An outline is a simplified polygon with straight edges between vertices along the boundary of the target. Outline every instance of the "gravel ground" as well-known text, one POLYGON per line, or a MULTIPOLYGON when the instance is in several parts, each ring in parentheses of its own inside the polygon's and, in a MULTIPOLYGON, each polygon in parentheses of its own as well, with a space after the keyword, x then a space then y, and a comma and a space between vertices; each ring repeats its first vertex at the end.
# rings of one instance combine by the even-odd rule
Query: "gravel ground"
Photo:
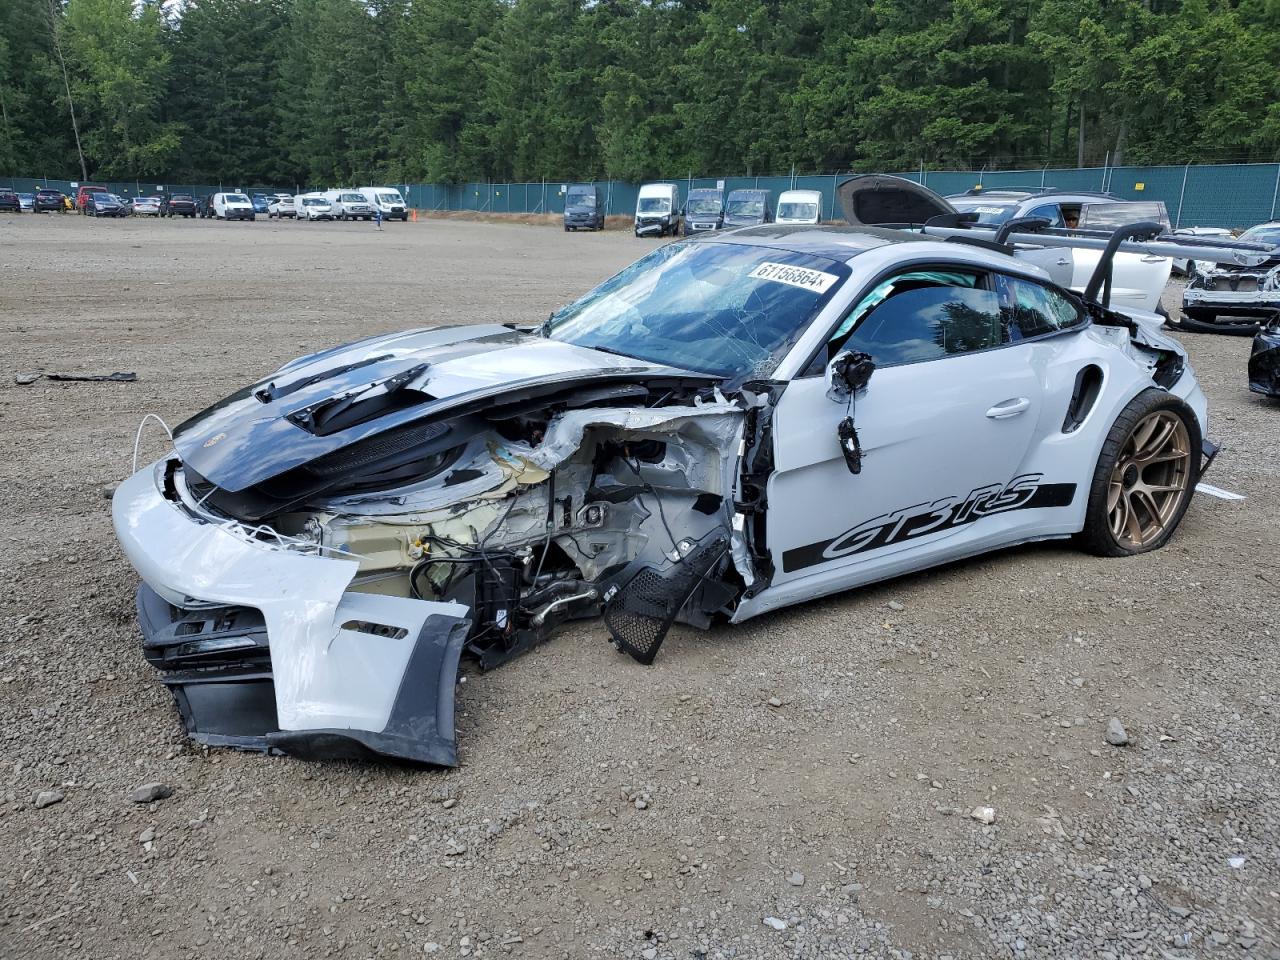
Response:
POLYGON ((303 351, 418 324, 536 319, 650 247, 623 232, 572 236, 546 227, 433 221, 404 225, 107 221, 0 217, 0 582, 0 956, 29 958, 612 957, 1280 957, 1280 666, 1274 653, 1280 550, 1280 407, 1246 391, 1247 339, 1186 336, 1224 451, 1210 479, 1249 498, 1235 503, 1199 495, 1169 547, 1133 560, 1098 560, 1058 544, 1011 550, 706 633, 675 631, 651 669, 613 651, 600 624, 579 625, 493 675, 469 676, 459 692, 461 768, 443 772, 349 763, 311 763, 193 747, 185 738, 170 697, 141 657, 132 607, 136 578, 115 544, 102 487, 126 475, 138 418, 153 411, 174 423, 303 351), (138 372, 138 383, 14 383, 22 372, 138 372), (138 804, 129 793, 149 781, 173 788, 170 797, 138 804), (1126 728, 1127 747, 1106 742, 1113 717, 1126 728), (976 806, 994 810, 990 825, 970 816, 976 806))

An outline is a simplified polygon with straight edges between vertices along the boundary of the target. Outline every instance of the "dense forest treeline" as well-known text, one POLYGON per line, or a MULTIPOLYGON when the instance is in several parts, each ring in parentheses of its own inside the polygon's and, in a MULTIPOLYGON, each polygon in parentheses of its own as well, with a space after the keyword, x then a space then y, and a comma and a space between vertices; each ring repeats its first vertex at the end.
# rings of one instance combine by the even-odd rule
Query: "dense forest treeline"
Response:
POLYGON ((659 176, 964 167, 1118 162, 1149 163, 1280 159, 1280 0, 339 0, 4 0, 0 5, 0 174, 60 177, 141 177, 193 182, 264 183, 614 177, 632 181, 659 176))

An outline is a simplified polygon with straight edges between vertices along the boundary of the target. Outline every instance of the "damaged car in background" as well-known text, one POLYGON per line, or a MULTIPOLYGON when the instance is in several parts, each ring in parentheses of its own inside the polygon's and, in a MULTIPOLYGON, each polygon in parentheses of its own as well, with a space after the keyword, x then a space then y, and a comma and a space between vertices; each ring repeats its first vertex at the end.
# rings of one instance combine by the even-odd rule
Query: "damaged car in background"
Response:
POLYGON ((1250 390, 1280 400, 1280 310, 1272 315, 1255 336, 1248 365, 1248 380, 1250 390))
MULTIPOLYGON (((1280 254, 1255 264, 1196 262, 1184 289, 1182 309, 1182 326, 1190 331, 1251 335, 1256 334, 1280 309, 1280 254)), ((1258 243, 1273 247, 1280 246, 1280 222, 1271 222, 1252 227, 1240 235, 1240 241, 1258 243)))
MULTIPOLYGON (((126 479, 113 498, 115 533, 143 581, 136 600, 145 654, 174 695, 188 732, 197 742, 320 757, 386 756, 439 765, 455 764, 454 694, 461 657, 489 670, 544 641, 564 622, 601 617, 616 648, 650 664, 674 622, 705 628, 1016 543, 1073 536, 1094 553, 1120 557, 1161 547, 1177 528, 1208 459, 1206 400, 1178 342, 1110 308, 1106 261, 1129 240, 1115 239, 1083 297, 1056 283, 1037 262, 1063 238, 966 237, 964 226, 923 233, 877 227, 922 201, 890 178, 854 178, 841 189, 850 227, 763 226, 662 246, 538 325, 443 326, 375 337, 292 361, 178 426, 170 453, 126 479)), ((1242 255, 1206 247, 1196 257, 1242 255)))

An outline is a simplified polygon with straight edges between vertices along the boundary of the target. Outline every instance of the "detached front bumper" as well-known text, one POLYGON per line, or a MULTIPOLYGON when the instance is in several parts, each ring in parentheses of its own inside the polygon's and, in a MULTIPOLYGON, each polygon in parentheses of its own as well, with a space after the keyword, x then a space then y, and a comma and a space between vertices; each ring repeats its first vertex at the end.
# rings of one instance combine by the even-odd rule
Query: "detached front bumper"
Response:
POLYGON ((1211 310, 1231 315, 1250 316, 1270 316, 1280 310, 1280 290, 1262 290, 1240 291, 1194 288, 1189 286, 1183 290, 1183 310, 1211 310))
POLYGON ((176 489, 163 478, 164 463, 142 470, 121 484, 112 503, 117 539, 144 581, 137 598, 145 653, 174 695, 190 735, 198 742, 263 750, 274 749, 309 758, 387 756, 443 766, 455 766, 454 693, 459 658, 470 625, 466 606, 349 591, 358 564, 353 560, 333 559, 260 539, 234 522, 215 523, 194 515, 160 488, 176 489))

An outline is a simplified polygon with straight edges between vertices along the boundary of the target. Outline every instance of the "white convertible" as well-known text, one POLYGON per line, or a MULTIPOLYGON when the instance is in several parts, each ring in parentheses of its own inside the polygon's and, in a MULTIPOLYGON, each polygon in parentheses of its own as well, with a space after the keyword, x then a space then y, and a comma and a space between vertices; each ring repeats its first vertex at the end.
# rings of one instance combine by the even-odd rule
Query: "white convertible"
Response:
MULTIPOLYGON (((1209 458, 1207 403, 1179 343, 1106 307, 1105 276, 1082 297, 1059 285, 1034 261, 1046 252, 955 230, 953 239, 884 228, 766 225, 662 246, 538 325, 431 327, 369 339, 295 360, 177 427, 172 453, 123 482, 113 501, 116 534, 143 581, 137 600, 145 653, 174 693, 191 736, 202 742, 317 756, 388 755, 437 764, 456 763, 452 705, 460 655, 491 668, 544 640, 565 619, 602 616, 616 647, 650 663, 672 623, 740 622, 770 610, 1020 542, 1073 537, 1088 551, 1117 558, 1161 547, 1174 534, 1209 458)), ((841 200, 890 212, 902 206, 888 182, 868 191, 856 180, 841 200)), ((1238 256, 1204 247, 1197 258, 1238 256)))

